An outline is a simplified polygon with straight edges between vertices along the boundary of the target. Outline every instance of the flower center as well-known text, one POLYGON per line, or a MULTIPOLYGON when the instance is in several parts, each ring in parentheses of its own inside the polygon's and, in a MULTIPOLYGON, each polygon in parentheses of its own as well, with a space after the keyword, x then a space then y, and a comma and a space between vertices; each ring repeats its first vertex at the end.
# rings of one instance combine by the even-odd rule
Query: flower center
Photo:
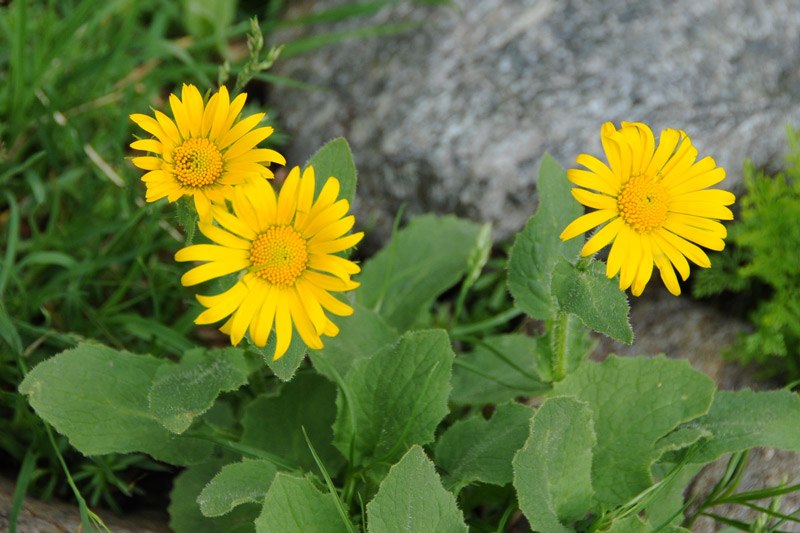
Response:
POLYGON ((307 243, 293 227, 286 225, 271 227, 261 234, 253 241, 250 259, 256 274, 276 285, 289 286, 305 271, 308 260, 307 243))
POLYGON ((218 179, 222 172, 223 164, 222 155, 215 145, 206 138, 192 138, 183 142, 173 153, 175 173, 178 180, 187 186, 200 188, 213 184, 218 179))
POLYGON ((639 232, 647 232, 662 225, 666 218, 668 210, 668 202, 669 196, 665 188, 651 178, 644 176, 636 176, 630 178, 623 186, 617 200, 619 213, 627 223, 639 232))

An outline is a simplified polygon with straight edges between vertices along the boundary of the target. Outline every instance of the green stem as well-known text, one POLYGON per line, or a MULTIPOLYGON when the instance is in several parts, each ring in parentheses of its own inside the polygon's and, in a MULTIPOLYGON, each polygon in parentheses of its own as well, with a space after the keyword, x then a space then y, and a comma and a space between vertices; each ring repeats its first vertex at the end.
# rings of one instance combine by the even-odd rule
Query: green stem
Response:
POLYGON ((491 318, 483 321, 452 328, 450 332, 452 336, 461 336, 490 329, 504 324, 524 313, 520 308, 510 308, 502 313, 491 318))
POLYGON ((569 314, 563 311, 559 311, 556 319, 553 325, 553 355, 552 368, 553 379, 557 382, 563 380, 566 376, 566 363, 568 339, 568 326, 569 314))

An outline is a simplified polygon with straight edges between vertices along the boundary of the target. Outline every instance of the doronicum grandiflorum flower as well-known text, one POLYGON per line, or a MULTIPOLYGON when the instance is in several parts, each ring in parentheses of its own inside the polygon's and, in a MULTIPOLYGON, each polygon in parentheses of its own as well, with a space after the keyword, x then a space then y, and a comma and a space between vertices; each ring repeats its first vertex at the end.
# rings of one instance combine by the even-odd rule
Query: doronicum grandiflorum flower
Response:
POLYGON ((196 296, 207 309, 194 320, 199 324, 213 323, 231 315, 220 330, 230 335, 232 344, 237 345, 248 330, 254 344, 263 348, 274 325, 276 336, 275 360, 285 353, 291 341, 293 324, 307 346, 313 349, 323 348, 320 335, 335 336, 339 330, 323 311, 342 316, 352 315, 353 309, 330 294, 354 289, 360 285, 349 278, 361 270, 356 263, 333 254, 351 248, 362 239, 363 233, 348 234, 354 223, 354 216, 345 216, 350 207, 346 199, 338 199, 340 181, 330 177, 314 202, 315 180, 313 168, 309 166, 300 177, 300 169, 296 166, 289 174, 277 198, 270 184, 260 179, 234 188, 233 215, 221 206, 211 206, 211 214, 220 226, 199 221, 200 232, 217 244, 199 244, 186 247, 176 253, 176 261, 208 261, 184 273, 180 281, 185 287, 236 272, 243 272, 242 276, 232 288, 216 296, 196 296))
POLYGON ((132 148, 148 152, 154 155, 132 158, 133 165, 148 171, 142 178, 147 187, 146 200, 150 203, 166 196, 171 203, 183 196, 192 196, 200 218, 207 221, 211 203, 224 204, 225 198, 231 196, 233 186, 243 183, 250 178, 272 178, 273 174, 265 165, 272 163, 285 164, 285 158, 275 150, 254 148, 274 131, 271 127, 255 128, 266 115, 258 113, 240 120, 239 116, 246 100, 246 94, 241 94, 231 101, 226 87, 222 86, 205 104, 199 90, 193 85, 183 85, 181 99, 172 93, 169 98, 174 121, 158 110, 154 111, 155 118, 142 114, 131 114, 130 119, 156 138, 138 140, 130 144, 132 148))
POLYGON ((601 133, 603 147, 610 166, 587 154, 580 155, 575 162, 589 170, 571 169, 567 171, 567 178, 578 187, 571 191, 580 203, 597 210, 580 217, 567 226, 561 234, 561 240, 570 239, 600 225, 606 224, 586 242, 581 252, 582 256, 591 256, 613 240, 607 263, 607 277, 612 278, 619 272, 621 290, 632 287, 632 294, 639 297, 652 274, 654 264, 658 267, 663 282, 672 294, 679 295, 681 291, 674 269, 686 280, 690 272, 687 258, 701 267, 710 267, 710 260, 698 244, 715 251, 723 250, 727 230, 718 220, 730 220, 734 217, 728 206, 734 203, 736 197, 728 191, 708 188, 724 179, 725 171, 709 156, 696 162, 697 152, 685 132, 672 129, 663 130, 657 148, 652 130, 644 124, 622 122, 622 128, 618 130, 610 122, 603 125, 601 133))

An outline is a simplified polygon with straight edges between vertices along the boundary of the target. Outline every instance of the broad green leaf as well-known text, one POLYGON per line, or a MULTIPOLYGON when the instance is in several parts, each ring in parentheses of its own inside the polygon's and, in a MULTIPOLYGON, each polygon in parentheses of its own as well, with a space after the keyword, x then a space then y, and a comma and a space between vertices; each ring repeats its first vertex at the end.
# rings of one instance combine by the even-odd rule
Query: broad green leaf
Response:
MULTIPOLYGON (((655 528, 663 525, 667 528, 663 531, 670 531, 669 527, 679 526, 684 520, 684 516, 681 510, 685 504, 684 491, 694 477, 701 469, 703 465, 695 464, 686 464, 674 478, 663 486, 660 491, 646 507, 645 512, 648 522, 655 528)), ((652 468, 653 475, 658 479, 663 479, 676 465, 671 463, 655 463, 652 468)))
POLYGON ((305 428, 312 445, 330 473, 335 473, 343 465, 344 459, 331 443, 333 439, 332 425, 336 416, 336 387, 322 376, 309 372, 301 372, 291 382, 283 384, 276 395, 268 396, 260 395, 246 407, 242 421, 243 430, 241 443, 269 452, 301 466, 305 470, 316 471, 316 466, 301 429, 305 428))
POLYGON ((510 403, 500 405, 488 421, 481 414, 456 422, 439 438, 435 450, 436 463, 447 474, 444 480, 445 486, 450 487, 457 493, 463 487, 473 482, 478 481, 502 486, 512 481, 512 471, 511 460, 527 439, 529 431, 529 422, 534 413, 532 409, 522 404, 510 403))
POLYGON ((212 445, 208 442, 172 434, 156 419, 149 409, 148 394, 160 366, 165 363, 148 355, 139 355, 118 351, 98 344, 80 344, 75 348, 62 352, 36 366, 19 386, 20 393, 27 395, 31 405, 42 418, 68 437, 72 445, 86 455, 113 453, 145 452, 159 460, 174 464, 192 464, 210 455, 212 445))
POLYGON ((248 367, 242 350, 231 348, 209 350, 195 349, 186 352, 178 364, 164 364, 159 367, 149 393, 149 406, 151 414, 173 433, 183 433, 197 417, 207 411, 221 392, 236 390, 247 382, 248 367))
POLYGON ((616 340, 630 345, 633 341, 633 332, 628 320, 629 305, 624 291, 619 290, 616 279, 609 279, 605 274, 605 263, 593 260, 586 268, 581 268, 560 257, 555 266, 552 279, 552 294, 557 299, 559 308, 564 311, 577 315, 587 326, 616 340))
POLYGON ((665 451, 657 442, 680 424, 692 420, 705 413, 710 406, 714 388, 713 382, 703 374, 692 369, 686 360, 668 360, 663 355, 652 359, 638 358, 620 358, 612 355, 603 363, 586 363, 554 387, 553 395, 569 395, 587 403, 592 411, 597 440, 592 467, 592 482, 598 501, 610 508, 625 502, 653 484, 649 466, 665 451))
POLYGON ((359 301, 368 308, 376 310, 393 326, 402 332, 410 328, 421 314, 438 296, 457 283, 466 272, 470 255, 479 237, 481 226, 469 221, 450 216, 425 215, 411 220, 408 225, 397 233, 386 247, 365 263, 360 278, 361 286, 357 293, 359 301))
POLYGON ((592 450, 596 442, 591 410, 586 404, 569 397, 555 397, 545 401, 537 411, 530 423, 528 439, 513 459, 514 485, 517 491, 520 508, 528 519, 533 529, 555 533, 573 531, 565 525, 583 518, 591 506, 593 492, 591 478, 592 450))
POLYGON ((258 347, 251 343, 250 349, 260 354, 274 374, 282 381, 290 381, 305 357, 307 348, 300 337, 296 330, 293 329, 293 335, 289 346, 285 354, 277 360, 272 359, 275 355, 277 344, 276 337, 274 329, 269 335, 266 345, 263 347, 258 347))
POLYGON ((353 303, 354 313, 348 317, 337 317, 336 324, 340 329, 339 334, 333 337, 323 339, 324 347, 319 351, 310 350, 309 355, 317 371, 331 379, 335 380, 331 367, 342 377, 346 375, 355 361, 365 358, 370 357, 381 349, 397 341, 399 335, 380 315, 358 303, 353 303))
POLYGON ((414 445, 398 463, 394 465, 381 485, 375 497, 367 506, 367 524, 369 533, 395 533, 406 532, 411 533, 428 532, 447 533, 452 532, 466 533, 467 529, 463 516, 456 503, 455 497, 443 487, 433 464, 427 457, 421 447, 414 445))
POLYGON ((800 452, 800 400, 797 394, 784 390, 757 392, 749 390, 735 391, 718 391, 715 395, 710 409, 706 415, 687 423, 687 427, 704 429, 714 436, 701 450, 690 459, 691 462, 704 463, 712 461, 726 453, 739 451, 756 446, 769 446, 791 451, 800 452))
POLYGON ((349 456, 351 438, 354 434, 354 463, 361 464, 400 452, 415 444, 425 444, 433 441, 435 428, 448 412, 447 401, 450 390, 451 365, 454 357, 447 334, 442 330, 407 332, 395 345, 388 347, 369 358, 356 361, 344 380, 349 394, 347 400, 340 391, 336 401, 338 411, 334 429, 334 444, 345 456, 349 456), (355 420, 350 416, 355 413, 355 420))
POLYGON ((169 525, 171 530, 177 533, 222 533, 213 520, 203 516, 197 501, 198 495, 219 470, 221 465, 218 461, 213 460, 189 467, 175 477, 170 495, 170 503, 168 509, 170 517, 169 525))
POLYGON ((357 179, 357 174, 349 144, 344 138, 338 138, 329 142, 317 151, 305 165, 304 169, 313 165, 315 177, 315 197, 318 196, 324 185, 329 177, 334 177, 338 179, 340 186, 339 198, 347 199, 352 204, 355 194, 357 179))
POLYGON ((459 354, 454 363, 452 384, 453 388, 450 398, 451 402, 461 405, 475 405, 498 404, 510 401, 520 396, 534 397, 540 396, 551 388, 539 375, 540 369, 537 364, 537 353, 549 347, 539 339, 519 334, 509 334, 483 338, 484 343, 476 345, 472 351, 459 354))
POLYGON ((201 513, 198 496, 219 471, 224 464, 224 460, 213 459, 199 464, 188 467, 175 478, 170 496, 170 504, 168 508, 170 519, 169 523, 170 529, 176 533, 253 533, 255 529, 254 522, 261 509, 261 504, 247 503, 241 504, 232 511, 223 516, 215 517, 206 517, 201 513))
POLYGON ((552 157, 546 154, 541 163, 538 180, 539 206, 536 213, 517 236, 509 255, 508 288, 514 298, 516 305, 533 318, 544 319, 554 318, 557 310, 556 304, 551 294, 551 282, 553 269, 559 257, 563 257, 570 261, 577 257, 582 245, 582 239, 573 239, 563 242, 559 237, 564 228, 583 213, 583 207, 570 195, 571 186, 564 171, 552 157))
POLYGON ((185 245, 191 245, 194 237, 198 216, 193 203, 188 200, 188 197, 182 197, 175 203, 176 207, 176 216, 179 224, 182 228, 185 234, 185 245))
POLYGON ((316 488, 308 478, 302 478, 279 472, 276 476, 266 496, 261 513, 255 523, 257 533, 329 533, 346 532, 347 530, 338 512, 330 494, 325 494, 316 488))
POLYGON ((241 462, 229 464, 223 467, 215 477, 205 486, 197 499, 202 514, 208 517, 220 516, 229 512, 236 506, 249 502, 262 503, 277 472, 277 468, 270 461, 245 459, 241 462))

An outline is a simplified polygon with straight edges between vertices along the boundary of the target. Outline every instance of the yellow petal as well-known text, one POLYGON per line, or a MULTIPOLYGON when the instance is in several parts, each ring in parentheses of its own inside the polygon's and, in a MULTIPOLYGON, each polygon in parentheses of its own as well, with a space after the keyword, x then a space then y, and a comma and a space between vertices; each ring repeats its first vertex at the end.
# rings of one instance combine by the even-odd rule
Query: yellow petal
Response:
POLYGON ((276 341, 276 350, 272 360, 276 360, 283 356, 291 343, 292 333, 291 315, 290 313, 288 299, 284 291, 280 291, 278 296, 275 321, 276 341))
POLYGON ((248 250, 237 249, 211 244, 198 244, 186 247, 178 251, 175 255, 175 260, 179 262, 192 261, 229 261, 244 259, 249 259, 250 254, 248 250))
POLYGON ((226 247, 246 250, 250 250, 252 245, 251 242, 240 238, 225 230, 216 226, 209 224, 199 223, 198 227, 201 233, 213 241, 226 247))
POLYGON ((311 165, 303 171, 298 192, 298 197, 297 212, 295 218, 295 228, 303 228, 311 210, 315 188, 315 176, 313 167, 311 165))
POLYGON ((643 255, 641 234, 635 231, 632 231, 627 253, 620 270, 620 289, 625 290, 630 287, 634 280, 640 264, 643 255))
POLYGON ((679 236, 662 228, 654 232, 672 245, 684 256, 699 266, 706 268, 710 267, 710 261, 703 250, 679 236))
POLYGON ((241 93, 232 101, 229 108, 227 117, 220 133, 220 135, 224 135, 231 128, 244 106, 247 97, 247 93, 241 93))
POLYGON ((238 260, 234 261, 217 261, 204 264, 194 268, 185 273, 181 278, 181 282, 183 286, 192 286, 214 278, 221 277, 244 269, 250 265, 249 260, 238 260))
POLYGON ((201 125, 201 131, 200 135, 203 137, 208 138, 212 126, 219 100, 219 93, 216 93, 211 96, 204 110, 201 125))
POLYGON ((672 129, 662 130, 658 147, 646 171, 647 175, 655 175, 661 173, 664 166, 675 151, 681 136, 679 131, 672 129))
POLYGON ((157 157, 149 156, 143 156, 131 158, 131 162, 137 167, 146 170, 160 170, 163 164, 163 160, 157 157))
POLYGON ((706 218, 676 213, 668 213, 667 219, 700 229, 709 231, 715 236, 721 239, 727 238, 727 230, 725 226, 717 221, 706 218))
POLYGON ((604 180, 596 174, 592 172, 578 169, 567 169, 567 178, 574 184, 584 188, 594 190, 611 196, 615 196, 619 193, 604 180))
POLYGON ((327 323, 327 319, 321 306, 314 293, 310 288, 307 282, 301 277, 296 280, 295 285, 299 300, 303 305, 314 326, 315 331, 318 335, 323 333, 327 323))
POLYGON ((285 181, 280 191, 277 202, 277 211, 276 222, 279 224, 290 224, 295 214, 300 175, 300 171, 299 167, 294 167, 290 172, 285 181))
POLYGON ((585 167, 595 174, 600 179, 613 191, 613 196, 616 196, 619 192, 621 188, 621 181, 619 176, 614 174, 608 167, 598 159, 588 154, 581 154, 576 159, 576 163, 585 167))
POLYGON ((187 111, 190 134, 193 137, 199 137, 201 128, 204 107, 202 97, 198 89, 193 85, 183 85, 182 92, 182 101, 187 111))
POLYGON ((716 251, 720 251, 724 249, 725 243, 721 238, 714 236, 711 232, 683 224, 674 220, 668 219, 662 227, 682 237, 705 247, 716 251))
POLYGON ((184 104, 176 95, 170 94, 169 100, 173 115, 181 136, 184 139, 188 139, 190 135, 189 122, 189 117, 184 104))
POLYGON ((606 274, 608 278, 613 278, 620 270, 624 260, 626 259, 635 231, 625 223, 621 228, 610 250, 607 262, 607 270, 606 274))
POLYGON ((650 241, 653 248, 654 261, 659 270, 661 278, 664 284, 671 293, 676 296, 680 295, 681 291, 680 286, 671 263, 664 252, 661 250, 657 240, 654 239, 650 241))
POLYGON ((330 241, 338 238, 346 234, 353 226, 355 221, 355 217, 351 215, 340 219, 331 223, 313 237, 309 242, 317 242, 330 241))
POLYGON ((154 139, 142 139, 134 142, 130 144, 131 148, 156 154, 162 154, 163 147, 162 143, 154 139))
POLYGON ((606 157, 609 162, 609 166, 613 174, 618 177, 622 177, 620 149, 619 145, 614 138, 614 134, 617 132, 615 126, 610 121, 603 124, 601 131, 601 141, 606 157))
POLYGON ((678 271, 684 281, 690 276, 690 267, 685 257, 676 247, 665 240, 659 232, 651 232, 651 237, 658 247, 667 257, 672 264, 678 271))
POLYGON ((687 167, 686 164, 677 166, 667 174, 663 175, 662 186, 668 189, 673 189, 687 182, 691 182, 696 177, 706 173, 712 170, 716 167, 715 161, 710 157, 705 157, 704 159, 687 167))
POLYGON ((689 138, 683 131, 678 132, 683 136, 674 154, 672 154, 665 164, 660 170, 662 177, 668 176, 672 173, 682 173, 689 169, 694 162, 697 156, 697 150, 693 147, 689 138))
POLYGON ((209 138, 212 142, 217 140, 224 127, 230 107, 230 100, 228 91, 225 85, 220 86, 218 102, 216 106, 211 129, 209 133, 209 138))
POLYGON ((232 288, 218 295, 212 296, 207 296, 197 295, 198 302, 208 308, 195 319, 195 323, 200 324, 208 324, 216 322, 228 316, 236 310, 249 292, 249 291, 243 282, 237 282, 232 288))
POLYGON ((293 288, 288 291, 288 301, 292 321, 296 329, 300 335, 303 341, 309 348, 317 350, 322 348, 323 345, 317 333, 313 324, 308 316, 304 307, 300 301, 296 291, 293 288))
POLYGON ((245 221, 229 213, 223 208, 216 206, 212 206, 211 211, 215 220, 226 229, 234 233, 251 241, 255 239, 257 235, 253 228, 247 225, 245 221))
POLYGON ((309 239, 325 228, 329 224, 343 217, 349 211, 349 203, 345 198, 332 204, 328 204, 328 207, 321 211, 317 209, 317 203, 312 207, 310 216, 305 220, 304 225, 303 234, 304 238, 309 239))
POLYGON ((624 221, 621 217, 614 220, 603 227, 586 242, 580 254, 585 257, 592 255, 601 249, 614 239, 623 225, 624 221))
POLYGON ((337 299, 325 290, 310 282, 309 288, 312 293, 321 306, 330 312, 338 316, 349 316, 353 314, 353 308, 337 299))
POLYGON ((278 302, 278 290, 274 285, 270 285, 263 306, 255 319, 251 322, 250 331, 251 338, 257 346, 262 347, 266 345, 273 324, 278 302))
POLYGON ((591 212, 578 218, 568 225, 560 235, 561 240, 565 241, 585 232, 605 222, 618 215, 616 210, 605 209, 591 212))
POLYGON ((223 150, 241 138, 260 123, 266 115, 263 113, 259 113, 249 116, 238 122, 229 130, 224 133, 216 144, 219 149, 223 150))
POLYGON ((342 292, 351 290, 358 287, 359 283, 352 281, 345 280, 332 276, 315 272, 311 270, 306 270, 301 276, 311 285, 327 291, 342 292))
POLYGON ((687 193, 707 188, 718 183, 726 177, 725 169, 717 167, 694 178, 684 181, 678 185, 668 190, 672 196, 678 196, 687 193))
POLYGON ((632 286, 632 294, 635 296, 640 296, 651 277, 654 263, 650 237, 643 234, 641 238, 642 250, 642 257, 638 266, 636 276, 632 286))
POLYGON ((704 201, 698 202, 676 201, 672 200, 669 205, 669 212, 678 213, 720 220, 733 220, 733 215, 730 209, 718 204, 712 204, 704 201))
POLYGON ((330 254, 346 250, 356 245, 364 236, 363 232, 352 234, 338 239, 330 241, 309 242, 308 247, 308 252, 311 253, 330 254))
POLYGON ((256 232, 259 232, 260 224, 256 212, 247 194, 247 189, 251 186, 241 186, 239 187, 234 187, 233 206, 237 217, 242 220, 245 224, 256 232))
POLYGON ((152 117, 142 114, 131 114, 130 117, 137 125, 147 132, 157 137, 160 142, 172 144, 167 134, 163 130, 157 121, 152 117))
POLYGON ((155 116, 162 129, 168 136, 171 141, 176 145, 181 145, 181 138, 178 129, 175 124, 170 118, 160 111, 156 110, 155 112, 155 116))
POLYGON ((672 199, 673 202, 700 202, 712 204, 716 204, 725 206, 733 204, 735 201, 735 195, 729 191, 717 189, 708 189, 704 190, 698 190, 677 196, 672 199))
POLYGON ((574 197, 582 204, 596 209, 617 209, 617 199, 606 195, 594 193, 580 188, 573 188, 571 191, 574 197))
POLYGON ((249 286, 249 293, 240 305, 233 317, 230 334, 233 344, 236 345, 241 341, 250 325, 257 313, 264 304, 265 299, 269 285, 265 283, 254 283, 249 286))

